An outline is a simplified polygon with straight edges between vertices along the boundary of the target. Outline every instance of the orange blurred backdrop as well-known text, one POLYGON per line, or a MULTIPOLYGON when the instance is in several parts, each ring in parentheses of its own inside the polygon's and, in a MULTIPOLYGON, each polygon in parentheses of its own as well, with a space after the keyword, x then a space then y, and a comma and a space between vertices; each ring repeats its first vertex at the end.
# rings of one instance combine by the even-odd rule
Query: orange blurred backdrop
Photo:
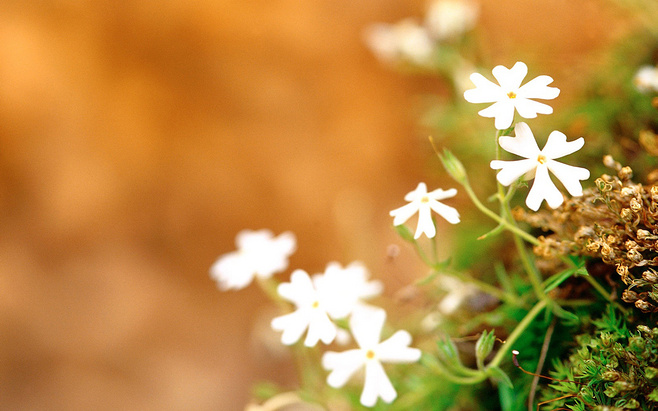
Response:
MULTIPOLYGON (((387 263, 386 246, 397 242, 388 214, 438 163, 416 122, 415 95, 443 91, 437 79, 399 75, 379 64, 362 43, 362 31, 368 24, 421 16, 426 4, 419 0, 309 0, 129 1, 5 0, 0 3, 0 409, 234 410, 248 403, 252 383, 269 379, 294 389, 293 367, 280 352, 253 336, 269 303, 255 285, 241 291, 219 292, 207 272, 218 255, 234 250, 234 235, 243 228, 293 231, 299 240, 290 267, 319 273, 329 261, 363 260, 391 295, 415 275, 415 258, 405 249, 395 264, 387 263)), ((578 81, 594 58, 624 32, 623 15, 602 0, 483 0, 480 21, 481 39, 501 64, 510 65, 525 56, 543 63, 542 72, 551 73, 557 85, 578 81)))

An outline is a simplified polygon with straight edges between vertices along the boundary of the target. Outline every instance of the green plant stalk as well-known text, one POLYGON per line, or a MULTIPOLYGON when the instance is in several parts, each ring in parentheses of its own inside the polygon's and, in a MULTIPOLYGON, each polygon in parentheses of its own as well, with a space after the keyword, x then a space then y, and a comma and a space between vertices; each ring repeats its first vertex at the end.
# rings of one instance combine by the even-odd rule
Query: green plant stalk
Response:
POLYGON ((548 302, 547 299, 542 299, 531 309, 508 337, 487 367, 498 366, 507 355, 512 346, 540 312, 546 308, 548 302))
MULTIPOLYGON (((453 375, 448 372, 438 364, 432 364, 435 371, 443 375, 451 381, 460 384, 476 384, 485 380, 489 377, 486 373, 487 368, 499 366, 502 361, 508 354, 512 346, 537 316, 540 313, 547 307, 548 299, 542 299, 529 311, 508 337, 504 344, 500 348, 490 363, 486 365, 485 370, 478 372, 473 370, 476 374, 470 377, 461 377, 453 375)), ((431 365, 426 363, 426 365, 431 365)))
MULTIPOLYGON (((497 193, 500 204, 500 210, 501 218, 507 222, 512 227, 514 227, 518 230, 511 230, 514 237, 514 241, 524 268, 529 278, 534 291, 538 299, 543 300, 546 296, 541 285, 542 281, 539 273, 529 257, 522 240, 526 236, 520 236, 519 231, 528 234, 524 231, 520 230, 513 220, 509 203, 511 196, 515 190, 510 189, 506 195, 503 185, 497 179, 497 193)), ((500 160, 500 149, 498 141, 501 136, 509 134, 502 130, 497 130, 495 137, 496 155, 496 160, 500 160)), ((539 244, 537 239, 531 236, 535 242, 532 243, 535 245, 539 244)))
POLYGON ((478 209, 486 215, 503 226, 507 230, 517 235, 529 243, 535 245, 539 245, 539 241, 536 238, 512 224, 506 219, 495 213, 481 203, 468 183, 467 184, 463 184, 463 186, 471 200, 478 209))

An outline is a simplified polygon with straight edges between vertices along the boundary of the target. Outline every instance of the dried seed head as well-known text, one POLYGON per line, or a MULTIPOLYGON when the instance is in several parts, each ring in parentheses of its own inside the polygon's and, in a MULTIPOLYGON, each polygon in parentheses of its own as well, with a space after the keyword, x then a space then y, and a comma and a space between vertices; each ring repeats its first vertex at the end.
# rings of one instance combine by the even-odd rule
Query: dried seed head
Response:
POLYGON ((623 187, 621 190, 621 195, 626 197, 630 196, 634 196, 633 197, 637 195, 637 190, 634 186, 630 186, 628 187, 623 187))
POLYGON ((646 281, 652 283, 658 283, 658 273, 652 270, 648 270, 644 272, 643 271, 642 278, 646 281))
POLYGON ((635 249, 638 248, 638 244, 634 241, 629 239, 624 244, 625 247, 629 250, 635 249))
POLYGON ((632 213, 630 209, 628 208, 623 208, 620 212, 620 216, 623 221, 625 222, 629 222, 633 221, 634 218, 632 213))
POLYGON ((612 185, 604 180, 603 178, 599 178, 594 181, 598 190, 602 193, 606 193, 611 191, 612 189, 612 185))
POLYGON ((636 233, 638 239, 643 240, 648 238, 652 235, 648 230, 642 229, 638 229, 636 233))
POLYGON ((652 310, 653 309, 653 305, 644 300, 638 299, 634 304, 636 307, 644 312, 648 312, 652 310))
POLYGON ((633 171, 632 170, 629 166, 625 166, 620 169, 618 173, 619 178, 623 180, 627 180, 631 179, 633 175, 633 171))
POLYGON ((613 157, 612 156, 608 154, 603 157, 603 163, 606 167, 618 170, 621 168, 621 164, 619 162, 615 161, 613 157))
POLYGON ((638 213, 642 210, 642 203, 638 199, 634 198, 630 200, 630 207, 633 212, 638 213))
POLYGON ((623 291, 621 299, 625 302, 630 303, 637 301, 639 297, 638 296, 636 292, 627 289, 623 291))
POLYGON ((651 200, 655 202, 658 202, 658 186, 652 186, 650 190, 651 200))
POLYGON ((634 249, 627 251, 626 255, 629 260, 635 263, 638 263, 643 260, 643 258, 642 254, 638 251, 634 249))

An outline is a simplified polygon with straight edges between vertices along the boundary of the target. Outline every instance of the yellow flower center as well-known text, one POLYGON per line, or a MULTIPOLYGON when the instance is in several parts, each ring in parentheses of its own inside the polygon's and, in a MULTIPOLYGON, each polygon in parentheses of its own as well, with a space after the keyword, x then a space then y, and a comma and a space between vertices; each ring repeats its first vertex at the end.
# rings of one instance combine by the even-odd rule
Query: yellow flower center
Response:
POLYGON ((541 155, 538 155, 537 161, 541 164, 545 164, 547 162, 547 158, 544 155, 540 154, 541 155))
POLYGON ((428 203, 430 200, 428 196, 423 196, 420 201, 423 203, 428 203))
POLYGON ((375 355, 374 351, 370 350, 369 349, 366 353, 366 358, 370 360, 373 359, 374 359, 375 355))
POLYGON ((515 93, 511 91, 506 95, 511 99, 515 99, 517 97, 516 93, 515 93))
POLYGON ((320 302, 317 301, 313 302, 312 307, 313 308, 317 308, 319 307, 319 303, 320 302))

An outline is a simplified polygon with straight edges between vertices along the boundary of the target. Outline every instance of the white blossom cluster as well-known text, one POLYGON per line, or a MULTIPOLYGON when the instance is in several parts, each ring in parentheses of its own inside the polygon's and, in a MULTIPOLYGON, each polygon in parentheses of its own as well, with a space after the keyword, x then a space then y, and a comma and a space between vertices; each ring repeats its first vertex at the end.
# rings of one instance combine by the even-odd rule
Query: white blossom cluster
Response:
MULTIPOLYGON (((379 342, 386 317, 386 311, 363 302, 380 294, 383 288, 381 282, 369 280, 369 272, 361 262, 354 262, 345 267, 335 262, 328 264, 324 272, 311 276, 301 268, 293 271, 288 282, 278 284, 277 291, 282 299, 291 302, 296 309, 292 312, 275 318, 270 322, 273 329, 281 332, 281 342, 286 345, 296 344, 306 332, 304 346, 311 347, 319 343, 330 344, 336 340, 340 330, 335 320, 348 320, 350 331, 358 348, 340 352, 328 351, 323 354, 322 364, 329 372, 326 383, 335 388, 343 387, 358 370, 365 370, 364 388, 361 397, 361 402, 364 406, 373 407, 379 398, 389 403, 397 397, 397 393, 384 370, 382 363, 396 363, 415 362, 420 359, 421 350, 409 347, 413 338, 407 331, 399 330, 386 340, 379 342)), ((288 268, 288 259, 296 248, 296 237, 287 231, 275 238, 270 230, 246 231, 239 232, 236 241, 239 250, 221 256, 211 268, 211 276, 223 290, 244 288, 256 277, 264 280, 288 268)))

